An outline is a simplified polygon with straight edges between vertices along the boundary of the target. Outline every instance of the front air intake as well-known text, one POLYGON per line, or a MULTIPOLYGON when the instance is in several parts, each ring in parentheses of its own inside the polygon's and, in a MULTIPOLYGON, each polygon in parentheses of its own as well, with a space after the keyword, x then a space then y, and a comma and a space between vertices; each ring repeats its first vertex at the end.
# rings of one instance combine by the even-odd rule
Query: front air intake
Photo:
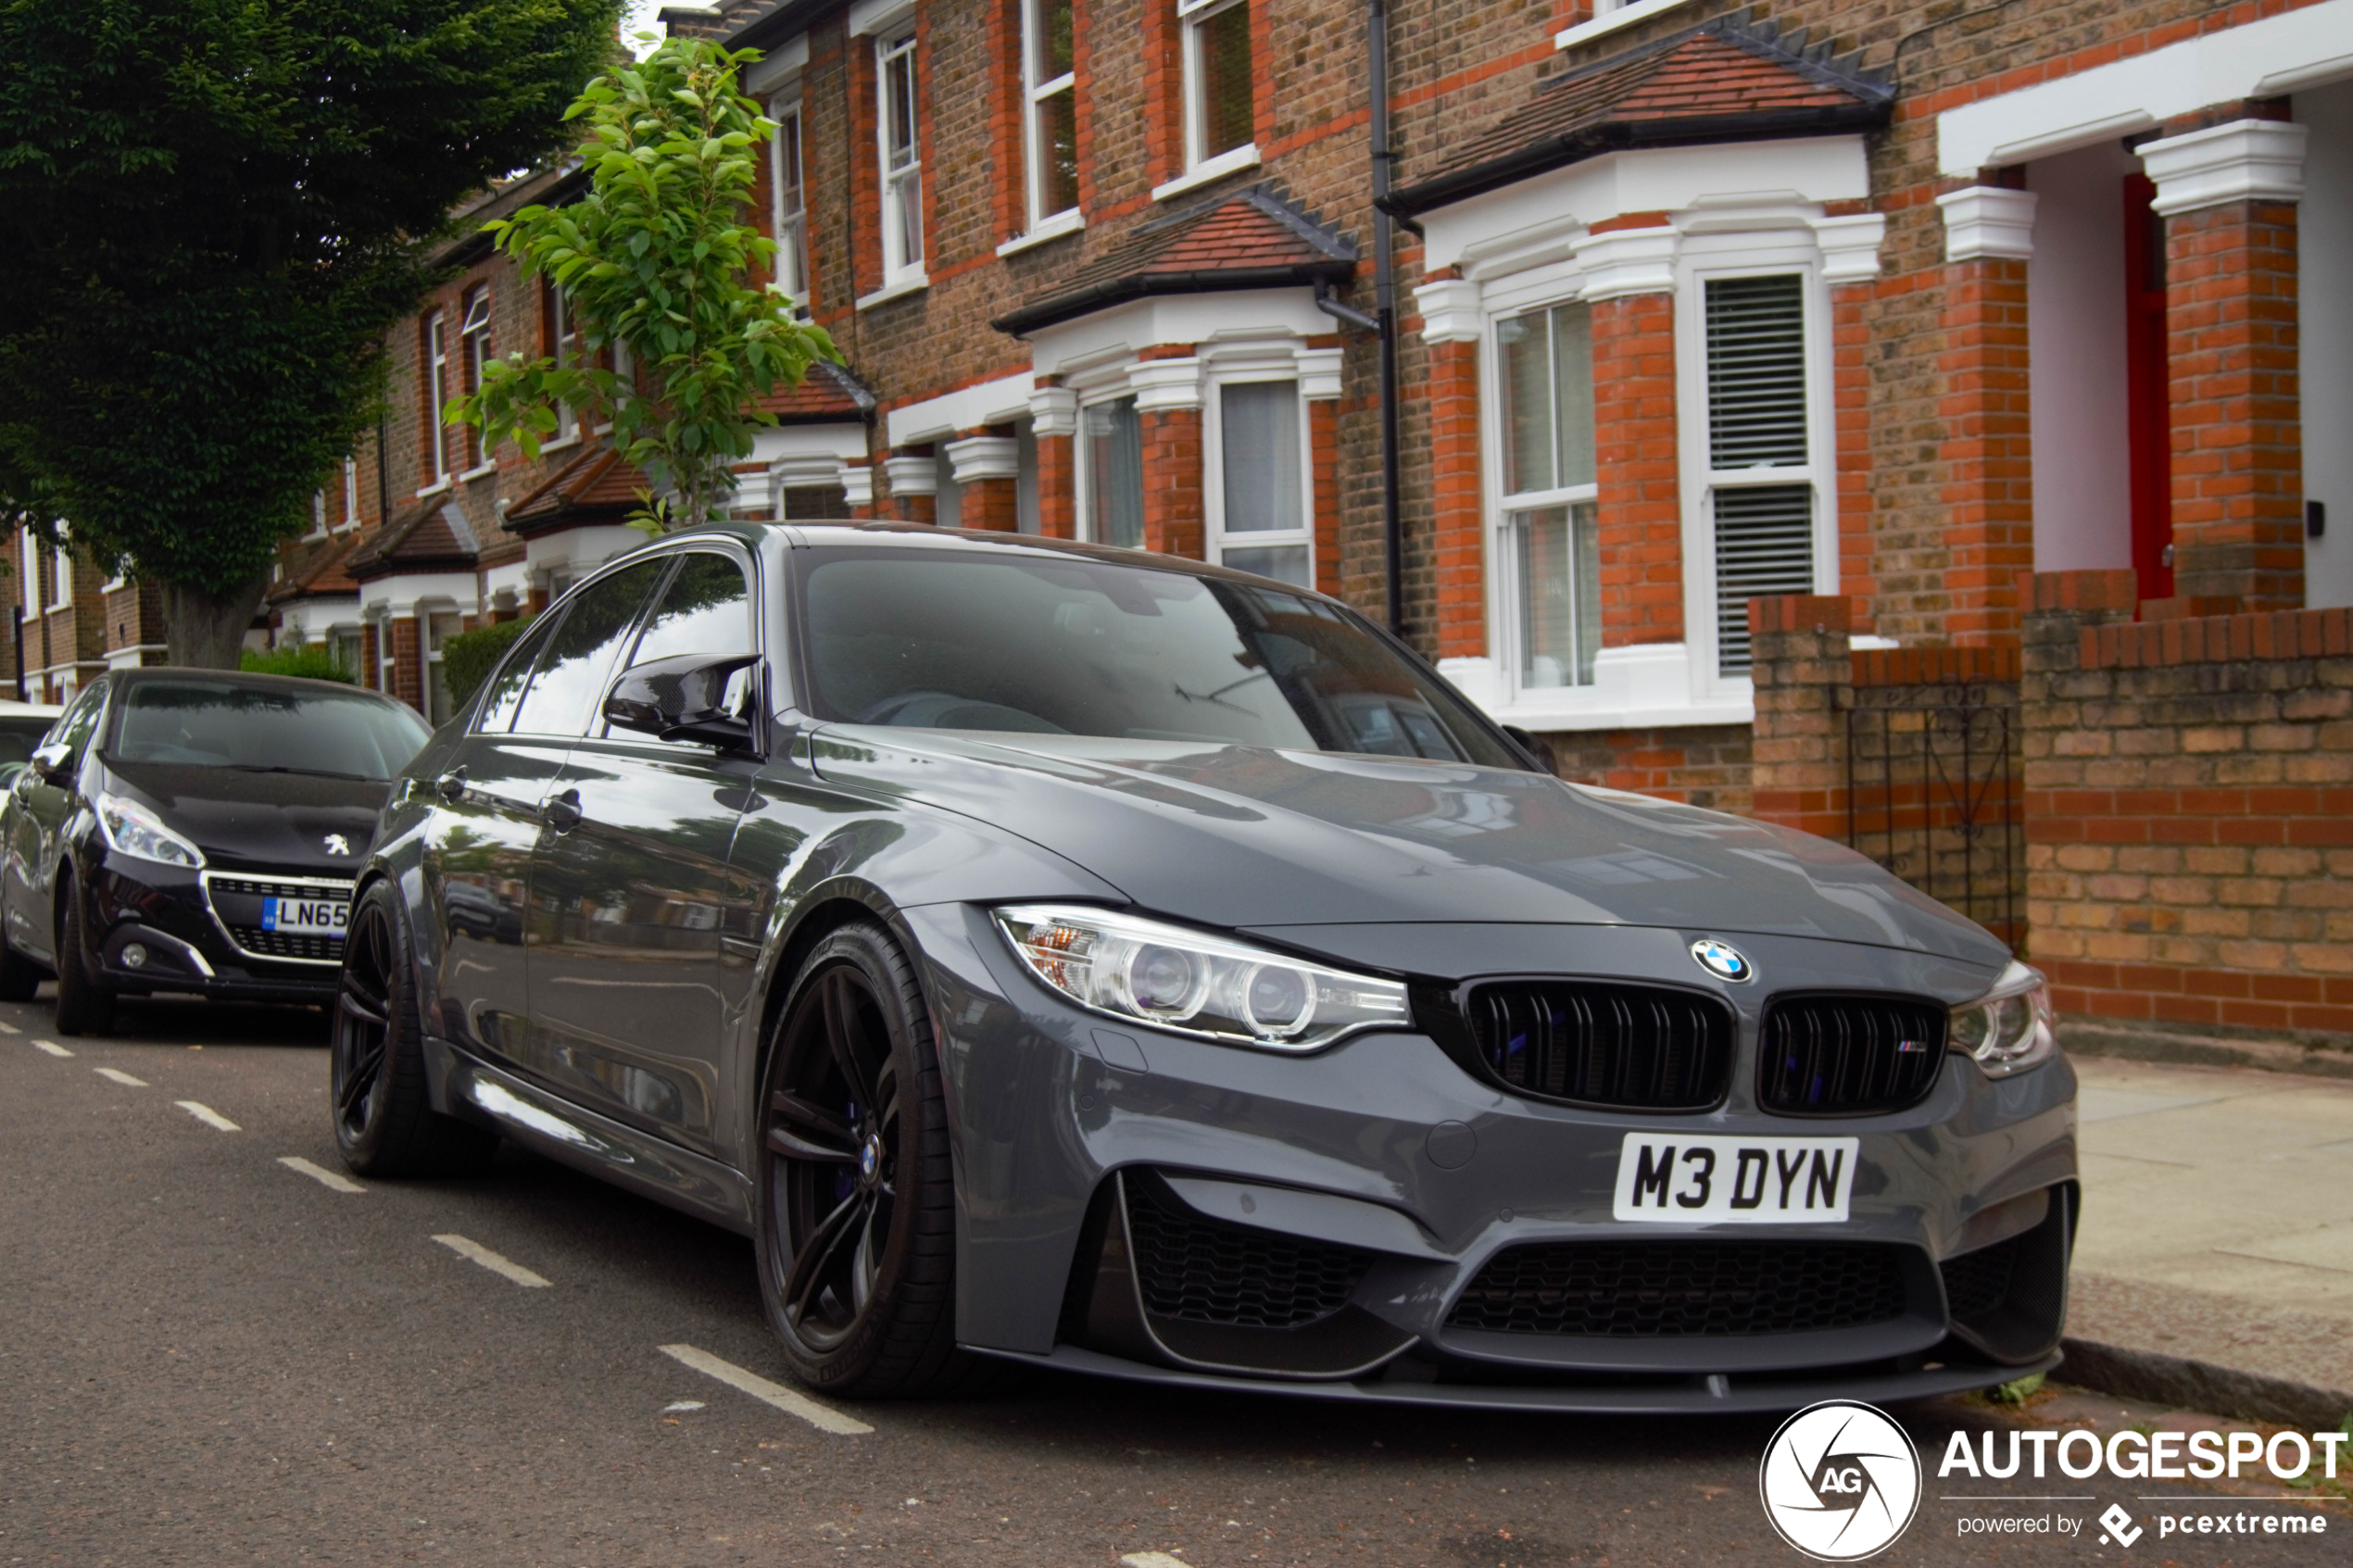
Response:
POLYGON ((1512 980, 1482 983, 1471 988, 1463 1013, 1479 1064, 1499 1085, 1530 1097, 1608 1109, 1668 1111, 1706 1110, 1724 1098, 1735 1036, 1732 1015, 1722 1003, 1701 994, 1667 988, 1579 981, 1512 980))
POLYGON ((1506 1334, 1622 1337, 1727 1336, 1854 1329, 1903 1318, 1908 1306, 1901 1247, 1888 1244, 1693 1239, 1524 1244, 1504 1249, 1481 1269, 1448 1317, 1449 1327, 1506 1334))
POLYGON ((1937 1004, 1904 997, 1842 995, 1774 997, 1767 1006, 1759 1036, 1759 1104, 1765 1110, 1780 1114, 1816 1116, 1878 1114, 1906 1110, 1925 1098, 1936 1081, 1945 1057, 1947 1011, 1937 1004))

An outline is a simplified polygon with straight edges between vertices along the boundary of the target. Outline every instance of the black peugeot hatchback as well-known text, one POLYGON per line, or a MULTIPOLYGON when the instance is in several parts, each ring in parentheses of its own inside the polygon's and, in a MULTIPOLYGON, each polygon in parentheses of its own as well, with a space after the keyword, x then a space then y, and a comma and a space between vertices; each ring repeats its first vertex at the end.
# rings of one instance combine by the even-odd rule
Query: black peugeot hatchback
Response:
POLYGON ((111 672, 81 691, 9 788, 0 817, 0 999, 29 1000, 43 977, 57 975, 57 1028, 68 1035, 107 1032, 118 996, 170 993, 270 1001, 328 1001, 334 994, 354 874, 366 859, 391 780, 430 736, 414 711, 384 696, 333 683, 222 671, 158 668, 111 672))

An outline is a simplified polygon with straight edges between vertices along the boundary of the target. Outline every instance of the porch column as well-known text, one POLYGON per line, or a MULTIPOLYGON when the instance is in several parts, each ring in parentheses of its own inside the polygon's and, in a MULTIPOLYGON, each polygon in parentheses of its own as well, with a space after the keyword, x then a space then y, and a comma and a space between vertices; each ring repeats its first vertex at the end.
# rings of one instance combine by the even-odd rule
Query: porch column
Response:
POLYGON ((2174 586, 2194 613, 2302 608, 2305 597, 2298 347, 2297 206, 2303 192, 2304 126, 2278 120, 2249 119, 2145 144, 2139 149, 2165 223, 2174 586))
POLYGON ((1939 357, 1944 563, 1945 633, 1957 645, 1981 644, 2017 635, 2020 625, 2019 574, 2033 568, 2032 462, 2027 296, 2036 194, 2000 185, 1976 185, 1938 196, 1945 225, 1944 350, 1939 357))
POLYGON ((1427 399, 1430 459, 1431 555, 1435 572, 1436 647, 1440 659, 1488 657, 1478 354, 1484 326, 1479 286, 1475 282, 1442 276, 1415 289, 1426 357, 1423 396, 1427 399))
POLYGON ((1076 395, 1050 377, 1039 377, 1029 399, 1036 452, 1039 532, 1046 537, 1075 538, 1076 533, 1076 484, 1075 454, 1078 422, 1076 395))
POLYGON ((1205 558, 1204 464, 1202 370, 1191 345, 1149 348, 1129 374, 1136 391, 1142 458, 1144 548, 1195 559, 1205 558))
POLYGON ((1008 427, 990 426, 966 433, 945 447, 960 491, 960 521, 962 528, 1003 532, 1018 531, 1017 479, 1019 469, 1019 445, 1008 427))
POLYGON ((937 457, 929 446, 899 449, 882 462, 889 495, 889 509, 897 518, 912 522, 930 524, 937 521, 936 502, 937 481, 937 457))

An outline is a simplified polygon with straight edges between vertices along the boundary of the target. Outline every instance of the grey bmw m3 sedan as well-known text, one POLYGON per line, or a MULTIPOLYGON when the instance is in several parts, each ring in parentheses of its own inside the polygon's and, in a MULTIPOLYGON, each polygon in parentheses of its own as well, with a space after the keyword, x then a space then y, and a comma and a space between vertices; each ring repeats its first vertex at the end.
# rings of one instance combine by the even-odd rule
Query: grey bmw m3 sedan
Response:
POLYGON ((353 904, 333 1031, 332 1116, 346 1161, 371 1176, 482 1169, 502 1137, 754 1238, 761 1296, 793 1374, 845 1397, 938 1394, 1001 1361, 1175 1384, 1494 1408, 1636 1411, 1762 1410, 1982 1387, 2056 1363, 2077 1203, 2073 1073, 2057 1050, 2044 981, 1987 933, 1835 844, 1708 810, 1560 782, 1392 637, 1331 598, 1214 566, 1079 544, 900 525, 741 525, 672 535, 612 563, 552 606, 395 784, 353 904))

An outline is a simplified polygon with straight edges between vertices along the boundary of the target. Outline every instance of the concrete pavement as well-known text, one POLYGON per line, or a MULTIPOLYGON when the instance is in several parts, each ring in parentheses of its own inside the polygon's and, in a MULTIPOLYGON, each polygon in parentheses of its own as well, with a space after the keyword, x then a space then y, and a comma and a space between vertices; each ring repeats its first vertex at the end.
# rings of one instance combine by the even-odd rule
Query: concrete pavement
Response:
POLYGON ((2245 1069, 2160 1064, 2110 1058, 2079 1057, 2084 1213, 2075 1256, 2070 1336, 2335 1391, 2353 1389, 2353 1083, 2245 1069))

